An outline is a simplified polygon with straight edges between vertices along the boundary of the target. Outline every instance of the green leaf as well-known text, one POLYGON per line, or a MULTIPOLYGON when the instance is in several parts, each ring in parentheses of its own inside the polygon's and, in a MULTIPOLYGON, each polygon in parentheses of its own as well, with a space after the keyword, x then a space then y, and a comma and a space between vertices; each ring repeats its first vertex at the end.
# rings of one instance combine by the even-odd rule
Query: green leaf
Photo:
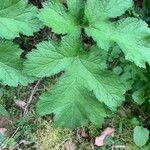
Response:
POLYGON ((22 72, 22 65, 23 61, 20 59, 21 51, 17 46, 10 42, 0 42, 0 81, 5 84, 11 86, 17 86, 19 84, 23 85, 27 85, 29 82, 33 82, 34 78, 28 76, 22 72))
POLYGON ((149 138, 149 133, 148 129, 144 128, 140 126, 136 126, 134 129, 134 133, 133 136, 135 144, 140 147, 144 145, 145 145, 149 138))
POLYGON ((101 58, 103 58, 100 49, 93 49, 93 52, 91 49, 90 53, 85 54, 81 56, 80 57, 80 61, 78 65, 78 68, 79 66, 81 76, 86 80, 87 84, 87 87, 91 92, 92 90, 98 99, 100 101, 104 103, 110 108, 110 109, 115 110, 115 108, 121 104, 124 99, 123 93, 124 94, 126 90, 126 89, 124 85, 121 81, 118 76, 108 71, 103 71, 104 63, 107 63, 101 58))
POLYGON ((149 150, 150 144, 149 142, 147 145, 142 146, 140 150, 149 150))
POLYGON ((150 1, 148 0, 144 0, 144 8, 147 9, 148 13, 150 10, 150 1))
POLYGON ((76 16, 73 15, 77 14, 75 12, 76 6, 73 6, 73 3, 75 3, 71 0, 71 2, 69 2, 69 7, 73 8, 71 12, 67 11, 67 10, 61 3, 57 2, 54 0, 51 1, 48 1, 44 3, 43 10, 42 8, 38 16, 41 21, 47 26, 52 28, 54 32, 59 33, 59 34, 62 33, 62 34, 71 33, 75 31, 80 31, 80 28, 76 21, 76 16))
POLYGON ((99 101, 105 103, 111 110, 115 110, 116 108, 116 107, 120 106, 122 102, 124 99, 124 94, 126 90, 125 86, 124 85, 118 77, 109 72, 101 71, 101 72, 97 70, 92 70, 92 68, 89 68, 87 67, 84 73, 87 73, 85 77, 83 77, 87 80, 88 86, 88 87, 91 91, 92 89, 94 93, 95 94, 99 101))
POLYGON ((68 7, 69 9, 69 13, 74 17, 76 22, 80 24, 81 23, 83 22, 84 12, 84 2, 85 4, 84 0, 67 0, 68 7))
MULTIPOLYGON (((87 106, 85 99, 85 94, 79 94, 80 89, 84 89, 85 93, 89 93, 89 91, 93 91, 100 104, 103 103, 107 105, 110 109, 114 110, 120 105, 124 98, 124 94, 126 90, 119 77, 105 70, 106 66, 106 56, 103 50, 96 47, 93 47, 90 52, 86 52, 83 47, 78 37, 69 35, 71 36, 64 37, 62 41, 59 45, 56 45, 52 42, 45 42, 37 46, 37 50, 32 51, 27 57, 27 61, 25 63, 25 71, 32 75, 40 77, 50 76, 61 71, 66 71, 63 75, 62 82, 61 80, 57 83, 51 91, 47 92, 51 94, 44 94, 38 104, 37 107, 39 114, 45 115, 46 114, 52 112, 56 114, 55 118, 64 118, 64 123, 63 121, 55 121, 60 123, 60 125, 64 125, 69 124, 65 118, 69 118, 72 116, 64 116, 67 110, 65 106, 66 103, 72 104, 76 103, 73 113, 74 115, 79 114, 77 119, 76 117, 77 122, 74 126, 80 123, 85 122, 83 118, 84 115, 87 121, 89 118, 86 117, 88 111, 91 113, 89 108, 93 106, 87 106), (88 107, 88 109, 82 112, 82 115, 80 115, 79 111, 83 110, 79 100, 83 101, 83 106, 88 107), (54 106, 52 103, 54 100, 59 102, 54 102, 54 106), (72 90, 70 92, 66 90, 72 90), (78 106, 78 109, 75 107, 78 106)), ((93 101, 90 97, 88 101, 93 101)), ((95 124, 99 124, 97 122, 95 119, 95 124)), ((90 121, 93 122, 93 121, 90 117, 90 121)), ((96 116, 96 112, 94 115, 96 116)), ((75 122, 74 120, 72 124, 75 122)))
POLYGON ((145 89, 141 88, 143 89, 140 89, 134 92, 132 96, 133 100, 139 105, 141 105, 145 100, 144 93, 145 95, 145 89))
POLYGON ((0 104, 0 116, 5 116, 9 117, 9 114, 4 107, 0 104))
POLYGON ((74 44, 74 43, 76 39, 72 38, 73 39, 69 39, 70 37, 66 40, 62 40, 61 44, 55 43, 51 41, 49 41, 43 42, 38 45, 37 44, 37 49, 33 50, 32 52, 27 55, 28 60, 24 63, 25 67, 25 72, 30 75, 38 77, 42 77, 51 76, 64 70, 74 59, 77 55, 78 54, 78 50, 81 48, 81 44, 79 40, 78 43, 74 44))
POLYGON ((110 18, 113 18, 119 16, 125 12, 125 10, 126 10, 132 6, 132 1, 130 0, 125 1, 123 0, 113 0, 108 2, 107 0, 100 0, 102 1, 94 0, 90 0, 92 1, 87 1, 87 3, 85 9, 85 15, 88 20, 89 24, 89 26, 85 28, 86 33, 94 39, 100 48, 107 50, 115 43, 117 43, 124 53, 126 58, 127 59, 133 62, 138 66, 141 67, 145 67, 145 63, 148 62, 150 65, 150 45, 147 41, 146 39, 150 34, 150 30, 147 23, 141 20, 139 20, 135 18, 130 17, 119 20, 114 22, 110 21, 110 18), (120 5, 122 7, 117 7, 120 5), (117 4, 118 1, 118 6, 117 4))
POLYGON ((133 119, 132 117, 131 123, 133 126, 137 126, 141 123, 139 121, 135 116, 133 119))
POLYGON ((73 128, 78 127, 87 123, 90 121, 97 125, 99 127, 103 121, 103 117, 107 116, 106 115, 105 110, 102 104, 100 104, 94 96, 88 91, 84 88, 84 82, 73 70, 73 73, 67 73, 60 79, 59 83, 54 86, 53 89, 46 93, 41 96, 39 101, 37 104, 37 110, 40 115, 43 115, 48 114, 53 112, 55 115, 55 121, 56 125, 63 126, 73 129, 73 128))
POLYGON ((117 44, 118 44, 124 53, 126 58, 127 59, 133 62, 138 66, 141 67, 145 67, 145 62, 148 62, 150 65, 150 44, 148 44, 145 38, 150 35, 150 30, 147 23, 141 20, 139 20, 135 18, 126 18, 128 19, 123 19, 116 24, 117 32, 116 36, 115 36, 117 44))
POLYGON ((41 26, 37 18, 36 17, 38 10, 36 7, 29 5, 27 0, 5 0, 5 2, 2 0, 0 0, 0 27, 1 31, 0 33, 0 37, 8 39, 12 39, 17 36, 21 33, 27 35, 33 35, 33 32, 38 31, 41 26))
POLYGON ((90 23, 90 24, 111 18, 116 18, 116 17, 121 15, 127 10, 131 7, 132 7, 133 1, 131 0, 124 0, 126 1, 122 0, 88 0, 86 4, 85 11, 86 16, 90 23))

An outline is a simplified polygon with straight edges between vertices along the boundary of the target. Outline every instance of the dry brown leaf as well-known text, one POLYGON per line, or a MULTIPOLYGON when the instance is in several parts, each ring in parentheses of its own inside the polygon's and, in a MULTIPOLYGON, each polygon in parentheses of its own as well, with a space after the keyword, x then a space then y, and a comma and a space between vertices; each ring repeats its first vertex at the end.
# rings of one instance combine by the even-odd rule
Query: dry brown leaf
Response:
POLYGON ((98 146, 104 146, 105 145, 104 141, 107 135, 108 136, 112 136, 113 138, 115 130, 116 129, 112 128, 109 127, 105 129, 99 137, 96 137, 95 141, 95 145, 98 146))
POLYGON ((26 106, 26 102, 20 100, 16 100, 15 103, 17 106, 24 110, 25 106, 26 106))
POLYGON ((5 117, 0 117, 0 128, 6 127, 4 126, 8 123, 8 119, 5 117))
POLYGON ((107 135, 105 136, 109 135, 113 137, 114 137, 114 135, 115 129, 113 128, 108 127, 101 133, 103 134, 107 135))
POLYGON ((76 148, 75 143, 71 141, 67 141, 64 146, 65 148, 65 150, 76 150, 76 148))
POLYGON ((7 130, 6 128, 0 128, 0 134, 4 135, 7 130))
POLYGON ((81 136, 84 138, 88 138, 89 137, 87 133, 86 132, 82 130, 81 132, 81 136))

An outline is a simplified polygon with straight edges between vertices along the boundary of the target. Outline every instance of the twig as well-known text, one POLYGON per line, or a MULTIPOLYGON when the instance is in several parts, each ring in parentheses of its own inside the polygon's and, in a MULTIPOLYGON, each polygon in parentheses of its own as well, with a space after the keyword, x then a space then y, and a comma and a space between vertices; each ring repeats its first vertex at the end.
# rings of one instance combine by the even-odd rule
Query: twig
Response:
POLYGON ((56 148, 56 150, 65 143, 65 142, 70 140, 70 138, 66 138, 65 140, 61 142, 58 146, 54 147, 56 148))
POLYGON ((10 139, 14 137, 18 131, 19 131, 20 127, 17 127, 17 128, 13 134, 11 135, 10 139))
POLYGON ((94 145, 92 139, 91 141, 91 146, 92 150, 95 150, 94 145))
POLYGON ((126 146, 122 145, 118 145, 117 147, 117 145, 113 147, 118 148, 126 148, 126 146))
POLYGON ((113 145, 112 148, 112 150, 120 148, 125 149, 127 147, 123 145, 113 145))
MULTIPOLYGON (((28 112, 28 108, 31 103, 33 99, 33 97, 37 90, 38 85, 40 84, 41 80, 38 80, 31 92, 30 96, 26 105, 23 112, 23 116, 27 114, 28 112)), ((11 138, 13 138, 19 130, 20 128, 19 126, 12 135, 11 138)), ((15 148, 10 149, 13 150, 19 145, 20 145, 20 141, 18 145, 17 143, 14 147, 15 148)))
POLYGON ((41 80, 38 80, 31 92, 29 99, 24 109, 23 115, 26 115, 28 112, 28 108, 30 104, 33 99, 33 97, 37 90, 38 85, 40 84, 41 80))
POLYGON ((21 141, 12 148, 9 150, 13 150, 18 147, 24 142, 22 141, 21 141))

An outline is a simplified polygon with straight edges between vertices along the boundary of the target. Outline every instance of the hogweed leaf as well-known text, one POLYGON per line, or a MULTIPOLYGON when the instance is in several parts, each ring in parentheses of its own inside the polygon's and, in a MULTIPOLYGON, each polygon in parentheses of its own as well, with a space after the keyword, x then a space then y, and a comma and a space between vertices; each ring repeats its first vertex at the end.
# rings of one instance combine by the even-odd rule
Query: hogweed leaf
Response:
MULTIPOLYGON (((75 31, 80 31, 80 28, 77 22, 76 13, 78 12, 75 12, 77 8, 74 4, 75 2, 76 1, 71 0, 69 3, 69 8, 71 8, 71 11, 69 11, 59 2, 57 2, 54 0, 50 1, 48 1, 43 4, 43 10, 42 8, 38 16, 41 21, 47 26, 51 28, 56 33, 62 34, 71 33, 75 31)), ((76 0, 77 4, 78 2, 76 0)))
POLYGON ((41 96, 39 101, 37 104, 37 110, 40 115, 44 115, 46 114, 53 113, 55 114, 55 118, 54 120, 56 125, 66 127, 73 129, 73 128, 78 127, 87 123, 88 123, 89 120, 98 126, 100 126, 103 121, 103 120, 106 115, 105 110, 102 104, 98 102, 98 100, 88 91, 84 88, 84 80, 81 79, 73 70, 73 73, 66 73, 60 80, 53 88, 53 89, 46 93, 41 96))
POLYGON ((19 84, 23 85, 27 85, 29 83, 34 81, 34 78, 30 77, 24 73, 22 71, 23 64, 23 60, 20 58, 21 52, 21 51, 18 47, 11 42, 2 42, 1 40, 0 45, 0 81, 4 84, 11 86, 17 86, 19 84))
MULTIPOLYGON (((62 42, 58 45, 53 46, 52 42, 46 42, 39 50, 39 46, 37 46, 37 50, 35 50, 28 55, 25 64, 25 70, 31 75, 37 76, 39 77, 50 76, 61 71, 65 71, 62 78, 49 92, 41 96, 41 99, 37 105, 38 113, 44 115, 52 112, 55 114, 56 124, 58 121, 60 126, 69 124, 67 120, 74 114, 75 117, 77 113, 78 118, 73 119, 71 127, 79 126, 83 123, 87 122, 88 119, 95 124, 98 124, 99 121, 93 118, 87 118, 86 114, 89 112, 89 114, 91 113, 88 109, 93 106, 87 106, 87 110, 82 112, 83 108, 79 108, 83 106, 82 105, 86 107, 87 103, 85 102, 89 101, 88 103, 92 105, 92 98, 94 103, 95 97, 87 99, 86 95, 90 91, 94 93, 97 99, 97 104, 99 101, 99 105, 103 103, 113 110, 120 105, 124 98, 124 94, 126 90, 118 76, 113 75, 109 72, 105 71, 106 57, 103 50, 102 50, 97 47, 93 47, 89 53, 85 51, 80 40, 77 36, 68 36, 63 38, 62 42), (72 114, 68 113, 68 117, 65 115, 69 107, 72 107, 72 114), (55 99, 54 106, 52 103, 55 99), (83 88, 83 96, 81 92, 83 88), (59 118, 64 118, 63 120, 59 118), (47 45, 47 47, 44 46, 47 45), (76 105, 73 104, 76 103, 76 105)), ((94 110, 96 111, 96 106, 94 110)), ((96 118, 96 113, 94 114, 96 118)))
POLYGON ((75 38, 66 38, 59 44, 51 41, 47 41, 43 42, 38 45, 37 44, 37 49, 33 50, 32 52, 27 55, 27 59, 28 58, 24 64, 25 65, 25 69, 24 69, 27 74, 38 77, 46 77, 54 75, 57 73, 66 69, 69 63, 70 64, 72 62, 77 55, 78 51, 81 47, 81 44, 79 40, 78 41, 78 43, 74 44, 74 43, 78 38, 78 36, 75 38))
POLYGON ((38 31, 41 26, 41 22, 40 24, 36 16, 38 12, 38 10, 36 7, 29 5, 27 0, 4 0, 6 1, 0 0, 0 30, 1 28, 0 36, 1 38, 12 39, 19 35, 19 33, 21 33, 29 36, 34 34, 32 33, 38 31))
POLYGON ((91 24, 95 24, 93 23, 105 20, 108 20, 110 18, 115 18, 122 15, 123 13, 131 7, 132 7, 133 1, 131 0, 125 0, 127 1, 121 0, 87 0, 87 2, 85 8, 85 13, 87 18, 90 23, 91 24))
POLYGON ((141 67, 145 67, 145 63, 148 62, 150 65, 150 45, 146 39, 150 34, 150 30, 147 23, 141 20, 134 18, 130 17, 122 19, 118 21, 113 22, 109 19, 119 16, 132 6, 132 0, 126 0, 128 1, 120 0, 113 0, 108 2, 107 0, 102 0, 100 1, 96 0, 92 1, 88 0, 85 9, 85 15, 88 21, 89 25, 89 26, 85 28, 86 33, 94 39, 100 48, 107 50, 115 43, 117 43, 124 53, 126 58, 127 59, 133 62, 138 66, 141 67), (92 10, 95 6, 97 9, 92 10), (121 5, 121 7, 117 6, 121 5))
POLYGON ((67 0, 67 3, 70 14, 75 18, 75 22, 78 24, 82 24, 84 15, 84 8, 85 4, 84 0, 67 0))

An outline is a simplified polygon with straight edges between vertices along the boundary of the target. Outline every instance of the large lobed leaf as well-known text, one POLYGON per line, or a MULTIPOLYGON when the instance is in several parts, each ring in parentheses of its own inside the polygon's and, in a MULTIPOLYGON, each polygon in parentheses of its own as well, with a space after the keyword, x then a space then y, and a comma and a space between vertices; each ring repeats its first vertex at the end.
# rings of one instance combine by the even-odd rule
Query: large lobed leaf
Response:
POLYGON ((58 33, 67 34, 65 33, 70 33, 76 30, 79 30, 78 25, 76 21, 76 16, 74 16, 77 12, 76 13, 77 7, 74 7, 79 5, 73 5, 75 4, 71 2, 73 1, 69 2, 69 7, 73 9, 72 10, 71 12, 68 12, 64 6, 60 3, 59 3, 54 0, 50 1, 48 1, 44 3, 44 8, 42 9, 41 10, 38 16, 41 21, 43 21, 44 24, 52 28, 54 32, 58 33))
POLYGON ((118 21, 110 21, 113 19, 122 15, 133 6, 133 0, 87 0, 85 4, 83 0, 67 0, 68 9, 66 8, 60 3, 53 0, 54 1, 49 1, 44 4, 44 7, 39 14, 39 19, 44 22, 44 24, 52 28, 54 32, 58 33, 69 34, 75 31, 80 31, 80 28, 84 27, 86 33, 96 41, 98 46, 107 51, 114 43, 118 44, 124 53, 127 60, 134 62, 137 66, 141 67, 145 67, 145 63, 148 62, 150 65, 150 43, 146 40, 150 35, 150 29, 148 28, 148 24, 141 20, 136 18, 130 17, 122 19, 118 21), (84 14, 83 12, 84 9, 84 14))
POLYGON ((121 15, 132 6, 133 2, 132 0, 87 0, 86 6, 85 9, 85 14, 88 19, 88 22, 89 20, 90 24, 94 24, 96 22, 105 21, 103 20, 108 20, 110 18, 115 18, 121 15))
POLYGON ((12 39, 17 36, 21 33, 30 36, 28 35, 33 35, 33 32, 38 31, 41 26, 36 16, 38 12, 38 10, 36 7, 29 5, 27 0, 0 0, 0 27, 1 31, 0 32, 0 36, 1 38, 12 39))
POLYGON ((22 68, 23 60, 20 59, 21 51, 18 47, 11 42, 0 42, 0 82, 2 82, 4 84, 11 86, 17 86, 19 84, 26 85, 30 82, 33 82, 34 80, 34 78, 29 76, 22 72, 22 68))
POLYGON ((146 62, 150 63, 150 45, 147 40, 150 34, 150 30, 145 22, 136 18, 129 17, 115 21, 111 20, 120 16, 132 7, 133 1, 131 0, 87 0, 84 4, 84 0, 73 0, 67 1, 67 7, 55 0, 44 2, 44 6, 41 10, 38 16, 40 20, 44 22, 45 25, 52 28, 53 31, 60 34, 69 34, 62 39, 61 43, 57 44, 51 41, 43 42, 37 45, 37 49, 28 54, 25 64, 25 71, 30 75, 38 77, 45 77, 53 75, 61 71, 64 71, 63 76, 51 90, 41 96, 37 106, 37 110, 39 114, 44 115, 50 113, 55 113, 55 120, 56 124, 73 128, 84 124, 90 120, 92 122, 97 125, 101 123, 106 114, 103 105, 105 105, 112 110, 114 110, 123 102, 126 89, 124 85, 119 78, 119 77, 105 70, 106 66, 106 58, 102 49, 107 50, 116 43, 121 48, 124 53, 126 58, 141 67, 145 67, 146 62), (79 37, 79 33, 81 27, 84 27, 86 34, 94 39, 99 47, 94 47, 88 52, 84 49, 79 37), (73 32, 75 36, 71 36, 73 32))
POLYGON ((88 0, 85 7, 85 15, 88 20, 89 24, 89 26, 85 28, 86 33, 90 36, 92 36, 97 43, 100 47, 107 50, 111 47, 114 42, 118 44, 124 53, 126 58, 127 59, 133 62, 138 66, 143 67, 145 67, 145 62, 148 62, 150 65, 150 45, 146 39, 150 34, 150 30, 145 22, 141 20, 134 18, 131 17, 125 18, 115 22, 111 22, 109 18, 114 18, 121 15, 128 9, 133 6, 132 5, 132 0, 113 0, 109 1, 105 0, 88 0), (93 9, 96 5, 96 11, 93 11, 93 9))
POLYGON ((78 73, 72 72, 73 73, 68 73, 63 76, 59 82, 53 88, 53 89, 46 93, 41 96, 39 101, 37 104, 37 110, 40 115, 43 115, 48 114, 52 112, 55 114, 55 121, 56 125, 60 126, 64 126, 70 128, 74 128, 80 126, 78 125, 83 125, 89 121, 89 120, 99 127, 102 123, 103 119, 106 115, 106 113, 103 105, 100 103, 98 101, 92 94, 92 93, 87 91, 84 87, 84 83, 83 79, 78 76, 78 73))
POLYGON ((44 115, 52 112, 57 115, 55 118, 59 125, 67 125, 72 128, 80 125, 88 121, 94 122, 96 125, 100 122, 99 119, 103 120, 103 118, 100 114, 104 111, 100 108, 101 102, 108 106, 109 108, 113 110, 120 105, 124 98, 125 88, 118 77, 109 72, 104 71, 105 65, 104 66, 105 57, 103 57, 103 51, 97 48, 93 48, 89 53, 84 51, 80 42, 79 38, 75 36, 68 36, 63 39, 60 45, 54 46, 53 42, 44 42, 37 46, 37 50, 32 51, 27 57, 29 57, 25 63, 25 70, 28 74, 33 75, 38 77, 49 76, 57 73, 61 71, 65 71, 64 75, 60 80, 48 94, 44 94, 40 99, 38 103, 37 108, 39 114, 44 115), (88 93, 89 93, 93 91, 97 99, 91 97, 88 93), (69 118, 73 120, 70 125, 68 122, 69 118), (93 111, 95 117, 92 117, 91 116, 93 111), (75 118, 73 119, 72 115, 75 114, 75 118), (83 110, 83 106, 88 107, 83 110), (96 119, 99 114, 100 118, 96 119), (68 111, 69 107, 71 109, 68 111))

